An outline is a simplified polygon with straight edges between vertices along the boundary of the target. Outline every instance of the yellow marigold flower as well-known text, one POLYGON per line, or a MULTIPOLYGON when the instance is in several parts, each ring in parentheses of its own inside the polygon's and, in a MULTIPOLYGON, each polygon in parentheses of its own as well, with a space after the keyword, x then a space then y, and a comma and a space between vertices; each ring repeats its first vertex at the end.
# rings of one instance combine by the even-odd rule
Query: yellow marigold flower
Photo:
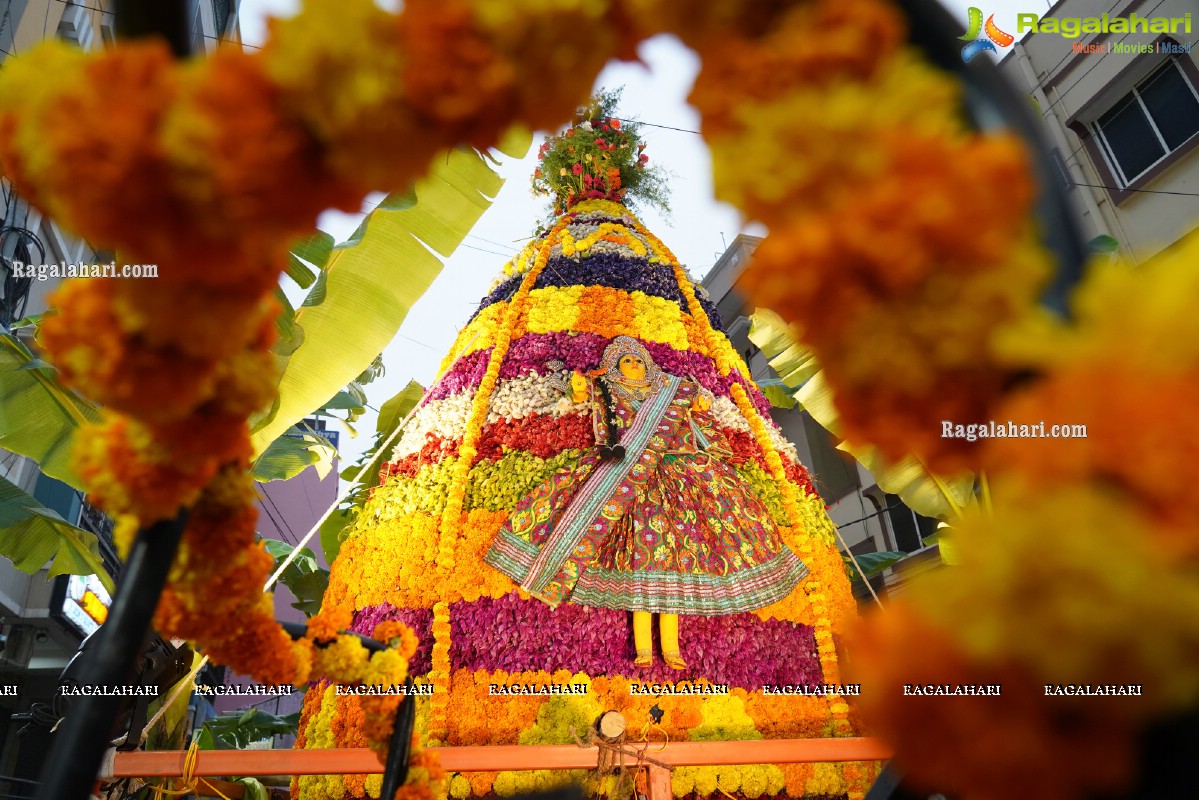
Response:
MULTIPOLYGON (((905 38, 904 21, 897 8, 881 0, 818 0, 790 5, 780 12, 771 6, 741 16, 741 25, 754 25, 756 29, 738 34, 735 25, 696 45, 705 62, 690 99, 703 115, 705 132, 720 132, 736 125, 739 109, 768 104, 775 98, 795 88, 851 80, 861 83, 886 81, 895 52, 905 38), (797 41, 805 42, 805 47, 795 47, 797 41)), ((678 10, 700 22, 706 17, 690 6, 678 10)))
MULTIPOLYGON (((504 77, 511 81, 509 119, 518 119, 532 129, 554 130, 568 120, 577 107, 585 104, 594 77, 611 57, 635 58, 635 40, 621 37, 611 24, 610 4, 604 0, 542 0, 517 6, 500 0, 456 0, 450 4, 437 0, 428 0, 442 15, 460 2, 469 8, 474 22, 483 33, 488 46, 493 47, 502 58, 504 77), (572 37, 563 35, 564 31, 587 31, 587 47, 580 47, 572 37), (527 58, 528 52, 537 52, 537 59, 527 58)), ((469 75, 478 86, 480 75, 469 75)))
POLYGON ((1132 773, 1138 729, 1157 715, 1193 705, 1199 697, 1199 677, 1190 666, 1199 647, 1199 583, 1192 572, 1176 568, 1152 543, 1151 523, 1099 486, 1059 488, 1050 495, 1005 481, 994 487, 994 516, 971 510, 953 530, 961 563, 917 579, 886 615, 876 615, 852 642, 859 679, 874 689, 864 697, 874 722, 897 749, 896 760, 920 782, 967 796, 1056 798, 1119 790, 1132 773), (956 698, 951 706, 903 696, 902 683, 1002 684, 1002 692, 1022 701, 993 703, 994 698, 956 698), (1142 684, 1145 696, 1101 698, 1044 697, 1045 684, 1142 684))
POLYGON ((271 21, 269 41, 261 53, 266 74, 284 90, 283 107, 309 126, 328 150, 327 163, 333 171, 360 185, 394 187, 405 186, 424 169, 442 143, 409 106, 401 77, 409 61, 401 47, 397 17, 380 9, 372 0, 352 0, 334 5, 308 0, 294 18, 271 21), (340 32, 330 39, 331 30, 340 32))
POLYGON ((1199 318, 1189 303, 1199 292, 1194 263, 1199 254, 1199 236, 1193 235, 1160 258, 1134 271, 1124 265, 1093 266, 1075 294, 1072 323, 1039 317, 1002 335, 997 343, 1008 363, 1044 373, 1043 378, 1020 389, 996 415, 1026 422, 1085 426, 1085 437, 997 440, 986 442, 986 463, 992 471, 1016 471, 1046 487, 1085 481, 1099 482, 1124 492, 1124 497, 1156 520, 1156 542, 1181 557, 1199 557, 1195 531, 1199 526, 1199 504, 1193 501, 1188 479, 1199 456, 1199 439, 1180 433, 1188 427, 1199 398, 1199 318))

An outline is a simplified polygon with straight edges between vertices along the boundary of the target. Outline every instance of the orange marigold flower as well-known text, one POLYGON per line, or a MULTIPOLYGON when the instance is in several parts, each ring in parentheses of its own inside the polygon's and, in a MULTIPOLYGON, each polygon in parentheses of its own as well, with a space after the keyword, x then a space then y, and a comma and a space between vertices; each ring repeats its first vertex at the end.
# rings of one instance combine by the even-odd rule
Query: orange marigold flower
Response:
POLYGON ((408 626, 396 621, 385 621, 377 625, 371 637, 395 647, 405 660, 411 658, 419 645, 419 640, 414 632, 408 626))
POLYGON ((1012 480, 992 483, 993 515, 971 508, 951 529, 959 561, 952 568, 920 576, 884 614, 875 615, 847 643, 855 654, 856 680, 872 688, 861 696, 871 721, 896 749, 896 759, 914 778, 962 796, 1058 798, 1118 793, 1134 772, 1140 730, 1157 716, 1199 701, 1199 676, 1189 666, 1199 648, 1199 587, 1190 571, 1177 568, 1152 539, 1153 523, 1130 508, 1103 486, 1058 487, 1051 495, 1012 480), (904 684, 1001 684, 1002 697, 956 697, 945 704, 902 693, 904 684), (1078 697, 1045 696, 1045 684, 1144 685, 1144 696, 1078 697))
POLYGON ((15 60, 6 72, 0 104, 4 130, 4 169, 27 197, 36 197, 51 216, 83 237, 130 254, 144 252, 144 239, 153 239, 174 211, 163 161, 154 140, 163 114, 177 96, 177 74, 168 47, 160 40, 146 40, 84 56, 64 53, 70 47, 64 43, 45 44, 15 60))
MULTIPOLYGON (((356 186, 343 184, 322 167, 322 148, 305 123, 286 108, 284 90, 264 73, 264 56, 223 46, 208 58, 187 64, 180 72, 180 96, 162 121, 161 146, 170 160, 173 186, 189 213, 179 216, 180 229, 160 232, 176 236, 175 251, 187 252, 187 241, 229 242, 228 251, 257 255, 246 259, 208 258, 177 264, 171 273, 186 271, 190 283, 231 284, 273 282, 277 277, 281 261, 262 254, 279 253, 278 243, 302 234, 319 212, 330 206, 356 210, 362 193, 356 186), (281 180, 292 189, 282 194, 277 190, 281 180)), ((261 297, 261 288, 250 295, 261 297)))
POLYGON ((352 624, 352 611, 349 607, 331 604, 324 604, 320 611, 309 619, 308 626, 308 638, 317 642, 334 640, 338 638, 342 631, 348 630, 352 624))
POLYGON ((71 280, 53 294, 51 300, 58 313, 47 316, 39 330, 39 340, 65 381, 89 398, 113 410, 125 412, 145 420, 179 419, 212 396, 217 364, 209 359, 189 355, 174 349, 148 349, 135 337, 123 332, 114 301, 118 280, 71 280))

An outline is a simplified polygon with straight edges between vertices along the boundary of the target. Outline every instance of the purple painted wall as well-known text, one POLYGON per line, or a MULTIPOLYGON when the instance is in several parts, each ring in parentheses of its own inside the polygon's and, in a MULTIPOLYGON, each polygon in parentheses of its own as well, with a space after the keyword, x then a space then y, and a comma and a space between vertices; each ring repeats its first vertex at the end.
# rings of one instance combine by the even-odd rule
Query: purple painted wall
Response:
MULTIPOLYGON (((305 535, 336 499, 339 485, 337 460, 323 481, 313 467, 288 480, 259 484, 260 499, 258 503, 259 516, 257 528, 264 538, 281 540, 294 545, 305 535)), ((288 696, 222 696, 215 698, 215 708, 218 713, 255 707, 272 714, 283 715, 300 710, 303 697, 301 689, 288 696)), ((302 622, 306 619, 303 613, 290 605, 296 600, 287 588, 278 583, 275 589, 275 615, 280 620, 302 622)), ((248 678, 229 671, 225 682, 227 686, 246 686, 255 682, 248 678)), ((315 535, 306 546, 315 553, 321 566, 328 568, 318 539, 315 535)), ((276 741, 276 746, 291 746, 290 736, 276 741)))

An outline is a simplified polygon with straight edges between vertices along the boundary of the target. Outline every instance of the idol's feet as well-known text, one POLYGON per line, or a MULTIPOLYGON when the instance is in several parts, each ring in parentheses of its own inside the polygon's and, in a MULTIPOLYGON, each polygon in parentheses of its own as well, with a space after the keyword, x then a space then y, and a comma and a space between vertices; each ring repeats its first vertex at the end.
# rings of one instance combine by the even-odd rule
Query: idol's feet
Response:
POLYGON ((667 652, 663 654, 665 663, 671 668, 675 670, 686 670, 688 665, 682 658, 680 653, 676 651, 672 653, 667 652))
POLYGON ((634 665, 640 668, 648 668, 652 666, 653 660, 652 651, 646 651, 638 650, 634 665))

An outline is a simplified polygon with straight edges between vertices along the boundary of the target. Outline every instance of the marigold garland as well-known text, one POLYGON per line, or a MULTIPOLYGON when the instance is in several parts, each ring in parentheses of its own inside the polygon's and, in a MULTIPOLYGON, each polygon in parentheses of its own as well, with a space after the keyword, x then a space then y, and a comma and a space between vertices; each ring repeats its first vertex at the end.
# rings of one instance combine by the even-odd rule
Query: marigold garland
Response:
POLYGON ((446 741, 448 729, 447 717, 449 704, 451 628, 450 624, 449 605, 443 601, 433 605, 433 614, 432 635, 434 641, 432 667, 429 678, 434 690, 430 703, 429 719, 427 732, 430 743, 442 743, 446 741))
MULTIPOLYGON (((442 524, 442 533, 448 532, 462 511, 470 468, 477 454, 477 445, 487 413, 488 404, 497 381, 499 371, 510 342, 513 329, 523 310, 533 284, 548 259, 548 247, 544 243, 540 248, 534 265, 526 275, 517 293, 506 310, 504 324, 499 327, 486 372, 475 394, 465 435, 458 449, 457 461, 450 486, 442 524)), ((453 548, 457 537, 444 534, 441 538, 438 566, 443 573, 451 573, 454 567, 453 548)), ((566 225, 568 221, 566 217, 557 224, 554 232, 566 225)))

